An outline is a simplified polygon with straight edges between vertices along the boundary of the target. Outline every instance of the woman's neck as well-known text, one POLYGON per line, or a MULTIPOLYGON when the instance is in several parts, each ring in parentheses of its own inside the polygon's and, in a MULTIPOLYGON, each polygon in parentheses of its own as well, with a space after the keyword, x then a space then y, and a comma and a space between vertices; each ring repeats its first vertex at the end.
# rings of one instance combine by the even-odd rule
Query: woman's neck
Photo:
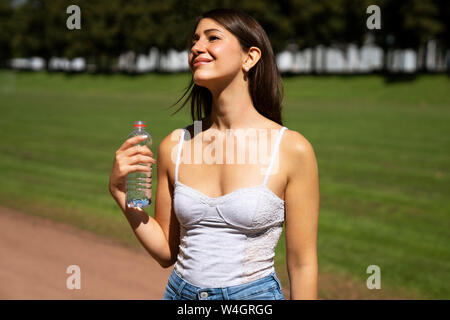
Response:
POLYGON ((261 120, 261 116, 255 108, 250 95, 247 89, 240 88, 235 90, 231 87, 229 87, 219 93, 213 94, 212 105, 212 112, 205 120, 205 125, 207 128, 211 127, 223 132, 228 129, 248 128, 253 126, 257 120, 261 120))

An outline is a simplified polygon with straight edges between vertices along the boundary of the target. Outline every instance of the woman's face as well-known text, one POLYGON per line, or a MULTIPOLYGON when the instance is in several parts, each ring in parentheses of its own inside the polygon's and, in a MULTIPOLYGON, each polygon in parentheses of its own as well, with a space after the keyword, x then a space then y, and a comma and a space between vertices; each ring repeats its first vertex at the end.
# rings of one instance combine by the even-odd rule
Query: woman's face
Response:
POLYGON ((245 57, 238 40, 235 36, 214 20, 207 18, 203 18, 198 24, 192 40, 192 45, 189 57, 189 65, 193 75, 194 83, 200 86, 206 87, 210 89, 214 82, 210 80, 233 80, 238 72, 242 72, 242 68, 245 57), (196 63, 195 59, 205 59, 207 62, 196 63))

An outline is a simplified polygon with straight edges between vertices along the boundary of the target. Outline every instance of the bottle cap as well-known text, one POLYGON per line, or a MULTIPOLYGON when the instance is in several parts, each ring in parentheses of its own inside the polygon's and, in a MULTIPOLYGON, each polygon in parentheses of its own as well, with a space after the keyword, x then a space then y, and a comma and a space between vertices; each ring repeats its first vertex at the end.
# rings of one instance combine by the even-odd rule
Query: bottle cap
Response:
POLYGON ((135 121, 134 123, 134 127, 143 128, 147 127, 146 126, 146 125, 145 121, 135 121))

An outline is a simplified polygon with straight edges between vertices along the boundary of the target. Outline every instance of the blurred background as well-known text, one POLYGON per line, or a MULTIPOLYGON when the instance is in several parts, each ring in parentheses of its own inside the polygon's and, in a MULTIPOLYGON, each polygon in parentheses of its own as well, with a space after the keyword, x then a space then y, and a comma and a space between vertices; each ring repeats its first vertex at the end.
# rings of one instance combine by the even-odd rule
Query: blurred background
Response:
POLYGON ((444 0, 383 0, 378 1, 362 0, 341 0, 329 1, 295 0, 272 1, 268 0, 248 1, 193 1, 171 0, 161 2, 140 0, 82 1, 60 0, 53 1, 31 0, 0 0, 0 56, 3 65, 16 69, 82 72, 117 72, 142 73, 154 71, 169 72, 188 71, 186 41, 196 16, 203 11, 217 7, 232 7, 244 10, 257 19, 269 35, 281 71, 295 73, 359 73, 379 71, 398 72, 446 72, 450 65, 449 40, 449 3, 444 0), (71 5, 77 5, 81 12, 80 29, 68 30, 65 26, 69 16, 65 10, 71 5), (380 22, 369 29, 367 24, 374 25, 374 20, 368 18, 376 12, 369 7, 374 5, 378 7, 380 22))
MULTIPOLYGON (((189 105, 174 115, 173 104, 181 97, 191 78, 187 62, 186 42, 198 14, 214 8, 225 7, 242 10, 256 18, 266 31, 274 49, 285 88, 283 111, 284 125, 303 134, 314 147, 319 167, 321 197, 318 245, 320 279, 318 297, 325 299, 450 299, 450 219, 449 183, 450 149, 449 40, 450 2, 442 0, 379 0, 189 1, 169 0, 163 1, 125 0, 68 1, 0 0, 0 206, 35 216, 66 223, 113 239, 133 249, 140 246, 125 218, 108 191, 109 176, 115 153, 131 131, 135 120, 145 120, 154 142, 152 149, 155 155, 160 141, 174 130, 191 124, 189 105), (378 265, 381 271, 381 289, 368 289, 366 285, 369 265, 378 265), (71 4, 80 8, 80 29, 68 29, 68 20, 73 13, 66 10, 71 4), (380 27, 373 29, 375 11, 367 12, 373 4, 379 8, 380 27)), ((285 243, 282 235, 276 253, 276 269, 286 290, 289 284, 285 262, 285 243)), ((0 236, 0 277, 8 257, 2 256, 2 248, 15 246, 9 238, 0 236)), ((154 205, 145 210, 153 216, 154 205)), ((8 295, 0 289, 0 298, 8 295)))

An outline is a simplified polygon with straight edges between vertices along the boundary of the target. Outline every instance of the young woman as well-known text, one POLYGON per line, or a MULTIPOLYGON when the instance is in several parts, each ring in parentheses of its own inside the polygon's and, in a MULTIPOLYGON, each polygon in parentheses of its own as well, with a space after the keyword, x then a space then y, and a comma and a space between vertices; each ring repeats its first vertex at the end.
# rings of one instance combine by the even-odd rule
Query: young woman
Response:
POLYGON ((191 41, 189 64, 192 74, 191 84, 183 96, 193 87, 187 101, 191 99, 191 114, 195 124, 174 131, 162 140, 158 149, 157 173, 158 177, 154 219, 141 209, 127 208, 125 204, 125 187, 126 175, 131 172, 152 170, 137 163, 155 164, 152 151, 148 147, 135 146, 140 137, 129 138, 117 151, 110 179, 110 192, 123 211, 138 239, 148 252, 165 268, 175 265, 166 287, 163 299, 285 299, 273 265, 274 251, 285 222, 286 254, 291 299, 317 299, 318 268, 317 257, 317 237, 319 206, 319 188, 317 163, 312 146, 301 134, 283 126, 281 118, 282 82, 268 37, 262 28, 253 18, 242 12, 230 9, 216 9, 203 14, 197 19, 191 41), (255 153, 266 161, 247 161, 255 153), (235 150, 238 155, 247 160, 236 163, 235 150))

